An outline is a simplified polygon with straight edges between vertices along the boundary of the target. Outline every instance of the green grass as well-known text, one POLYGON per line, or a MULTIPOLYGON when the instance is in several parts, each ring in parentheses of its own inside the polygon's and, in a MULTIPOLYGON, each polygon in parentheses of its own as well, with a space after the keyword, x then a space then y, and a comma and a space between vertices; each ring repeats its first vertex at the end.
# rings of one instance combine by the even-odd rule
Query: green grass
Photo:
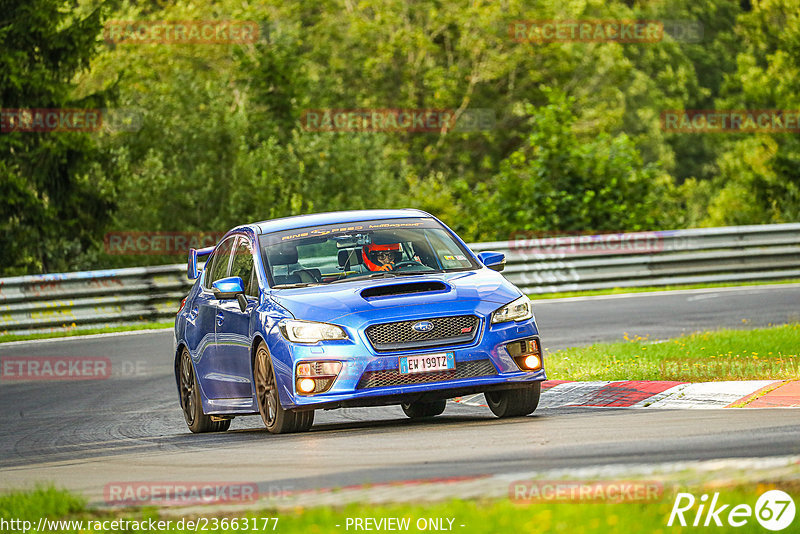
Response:
POLYGON ((62 331, 28 334, 21 335, 9 333, 0 333, 0 343, 6 342, 43 339, 67 337, 85 335, 120 332, 156 329, 174 328, 174 322, 170 321, 164 322, 154 322, 140 323, 132 325, 116 326, 81 329, 74 327, 62 331))
POLYGON ((573 297, 607 295, 677 290, 698 289, 730 287, 774 285, 800 283, 800 279, 788 279, 790 280, 717 283, 692 284, 684 285, 637 287, 624 288, 620 287, 614 288, 593 290, 535 294, 529 294, 530 299, 549 299, 573 297))
POLYGON ((576 380, 653 380, 708 381, 761 379, 800 379, 800 322, 786 325, 748 330, 723 330, 702 332, 658 342, 654 342, 645 337, 625 335, 626 341, 614 343, 602 343, 556 351, 545 356, 545 365, 549 379, 576 380))
POLYGON ((7 518, 33 518, 45 513, 52 517, 65 517, 86 511, 86 503, 84 499, 73 495, 65 491, 55 489, 51 487, 40 487, 33 491, 17 491, 6 494, 0 496, 0 517, 7 518))
MULTIPOLYGON (((427 505, 411 504, 376 506, 358 504, 335 508, 328 507, 300 508, 279 512, 272 510, 242 514, 215 514, 176 516, 173 510, 167 517, 156 509, 113 511, 91 510, 78 498, 66 492, 46 489, 0 496, 0 518, 28 520, 37 525, 39 518, 83 520, 84 532, 91 532, 86 521, 160 519, 172 521, 169 532, 184 532, 190 529, 175 529, 175 522, 205 518, 211 526, 215 518, 237 518, 239 527, 244 517, 259 518, 257 529, 248 529, 244 532, 272 532, 273 520, 263 529, 263 517, 279 518, 274 532, 311 534, 333 532, 355 532, 354 528, 345 529, 347 518, 410 518, 411 526, 407 532, 420 532, 415 525, 420 518, 453 518, 453 532, 472 533, 546 532, 567 533, 620 533, 629 534, 641 532, 661 533, 681 531, 680 527, 666 527, 674 501, 675 490, 692 492, 698 497, 704 493, 720 492, 719 503, 746 504, 753 507, 759 495, 771 487, 751 484, 747 486, 707 489, 701 488, 666 488, 662 497, 653 501, 612 503, 608 502, 546 502, 534 504, 517 504, 508 499, 464 501, 454 500, 427 505)), ((779 483, 778 488, 788 493, 799 503, 800 487, 797 482, 779 483)), ((739 532, 765 532, 752 516, 746 525, 735 530, 739 532)), ((209 532, 243 532, 229 527, 205 530, 209 532)), ((77 533, 79 528, 74 524, 56 532, 77 533)), ((726 532, 731 528, 726 526, 711 529, 726 532)), ((111 529, 94 532, 122 532, 111 529)), ((687 513, 686 518, 691 522, 693 514, 687 513)))

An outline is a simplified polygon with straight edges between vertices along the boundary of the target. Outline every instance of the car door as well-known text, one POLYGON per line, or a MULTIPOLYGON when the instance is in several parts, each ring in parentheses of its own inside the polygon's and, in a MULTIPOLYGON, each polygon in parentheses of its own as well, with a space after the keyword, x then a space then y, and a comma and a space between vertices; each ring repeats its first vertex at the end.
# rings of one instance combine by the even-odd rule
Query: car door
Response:
POLYGON ((221 369, 216 354, 217 350, 216 341, 216 325, 219 308, 219 302, 214 296, 212 289, 213 282, 227 276, 229 271, 234 244, 237 236, 233 236, 220 243, 207 263, 201 292, 197 296, 191 313, 196 316, 197 331, 200 337, 196 351, 195 368, 202 389, 208 399, 226 398, 225 381, 217 379, 221 369))
POLYGON ((250 398, 253 394, 251 383, 251 316, 258 303, 258 284, 254 268, 254 260, 252 244, 246 236, 239 236, 235 244, 229 275, 241 277, 248 304, 243 312, 236 299, 219 300, 215 324, 216 340, 215 358, 217 359, 220 370, 218 380, 221 390, 225 391, 226 398, 250 398))

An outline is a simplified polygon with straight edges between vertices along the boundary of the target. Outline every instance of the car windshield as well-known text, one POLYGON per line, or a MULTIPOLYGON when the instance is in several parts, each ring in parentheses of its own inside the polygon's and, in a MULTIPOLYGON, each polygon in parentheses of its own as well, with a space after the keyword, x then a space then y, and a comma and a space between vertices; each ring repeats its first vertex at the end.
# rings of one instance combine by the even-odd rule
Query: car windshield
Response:
POLYGON ((260 235, 260 246, 272 287, 293 287, 341 282, 372 277, 392 277, 424 273, 459 271, 478 268, 469 252, 453 239, 450 233, 432 218, 408 218, 404 219, 378 220, 311 227, 260 235))

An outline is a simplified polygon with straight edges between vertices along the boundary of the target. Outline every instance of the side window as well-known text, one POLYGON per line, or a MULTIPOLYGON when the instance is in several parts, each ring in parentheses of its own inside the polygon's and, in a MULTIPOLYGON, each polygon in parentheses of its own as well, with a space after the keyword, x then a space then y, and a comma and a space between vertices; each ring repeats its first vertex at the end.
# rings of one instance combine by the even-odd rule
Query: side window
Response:
POLYGON ((240 237, 236 245, 230 276, 239 276, 242 280, 246 295, 253 296, 257 296, 257 279, 254 272, 254 262, 251 245, 249 241, 246 237, 240 237))
POLYGON ((205 283, 205 288, 211 289, 213 282, 227 276, 228 268, 230 261, 231 254, 236 236, 232 236, 220 244, 216 249, 212 258, 213 262, 206 276, 205 283))

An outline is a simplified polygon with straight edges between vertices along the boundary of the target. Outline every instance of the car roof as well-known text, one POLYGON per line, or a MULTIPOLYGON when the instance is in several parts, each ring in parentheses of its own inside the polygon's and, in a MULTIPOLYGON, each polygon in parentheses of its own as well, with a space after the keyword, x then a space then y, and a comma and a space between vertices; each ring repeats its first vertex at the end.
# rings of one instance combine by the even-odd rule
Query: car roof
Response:
POLYGON ((284 230, 288 230, 312 226, 355 222, 369 220, 427 217, 433 217, 424 211, 414 209, 382 209, 380 210, 358 210, 331 212, 287 217, 254 223, 250 225, 257 233, 262 234, 284 230))

